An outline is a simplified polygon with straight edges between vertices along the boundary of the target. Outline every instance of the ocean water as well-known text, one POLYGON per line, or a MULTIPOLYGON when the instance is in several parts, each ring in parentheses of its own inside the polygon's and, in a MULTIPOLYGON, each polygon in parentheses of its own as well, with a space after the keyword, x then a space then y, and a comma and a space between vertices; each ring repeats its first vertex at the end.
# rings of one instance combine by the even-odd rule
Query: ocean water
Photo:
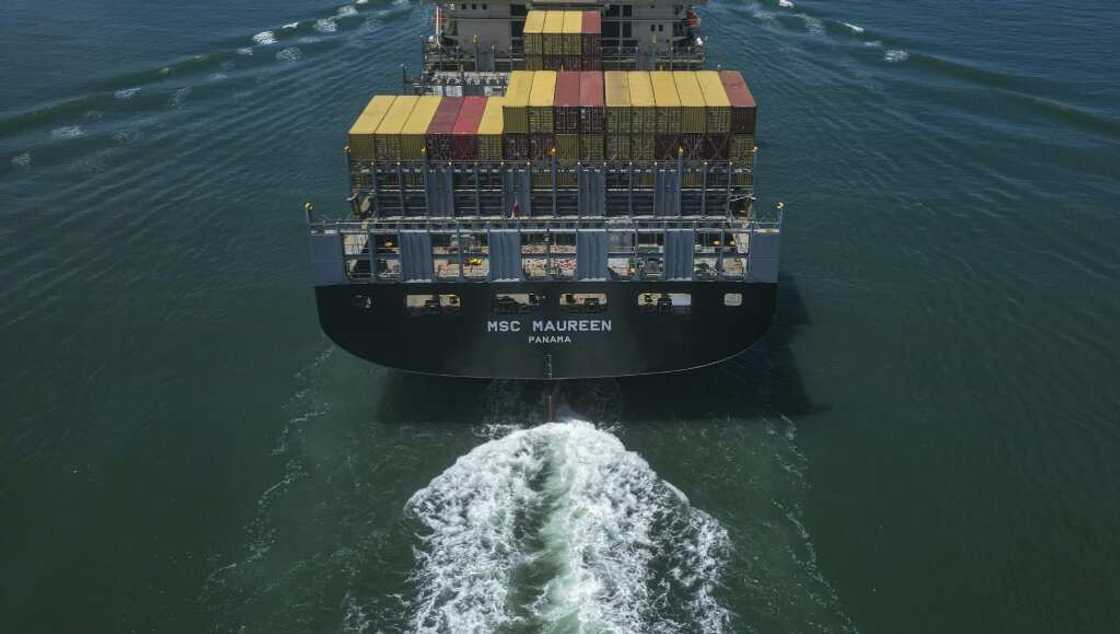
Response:
POLYGON ((0 12, 0 632, 1112 632, 1120 630, 1120 94, 1120 9, 1113 0, 986 2, 856 0, 715 1, 701 9, 713 63, 744 70, 760 103, 759 185, 762 204, 786 203, 782 277, 775 326, 760 345, 723 365, 686 374, 571 385, 561 420, 549 422, 535 385, 416 377, 369 366, 332 347, 318 330, 306 259, 302 203, 342 210, 345 195, 344 132, 371 92, 398 89, 401 63, 416 67, 431 8, 407 2, 289 0, 261 3, 5 0, 0 12))

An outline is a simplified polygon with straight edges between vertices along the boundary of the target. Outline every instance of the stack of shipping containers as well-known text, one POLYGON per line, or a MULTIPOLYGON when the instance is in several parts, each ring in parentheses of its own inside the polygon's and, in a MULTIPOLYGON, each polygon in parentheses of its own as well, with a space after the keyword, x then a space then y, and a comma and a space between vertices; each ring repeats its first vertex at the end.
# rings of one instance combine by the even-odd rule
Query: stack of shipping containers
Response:
POLYGON ((545 11, 534 10, 528 12, 523 30, 524 68, 528 70, 543 70, 543 34, 545 23, 545 11))
POLYGON ((374 140, 376 159, 384 161, 396 161, 401 159, 400 144, 400 133, 413 109, 421 98, 417 96, 407 95, 397 97, 377 128, 376 135, 374 140))
POLYGON ((503 116, 503 154, 505 158, 513 160, 526 160, 530 158, 529 128, 528 108, 534 80, 535 71, 513 71, 510 76, 502 110, 503 116))
POLYGON ((582 69, 594 71, 601 70, 602 66, 601 29, 601 16, 598 11, 583 11, 582 15, 581 44, 582 69))
POLYGON ((562 61, 561 68, 568 70, 579 70, 583 67, 581 63, 582 41, 582 12, 576 11, 563 11, 562 44, 562 61))
POLYGON ((730 132, 728 148, 728 158, 733 162, 753 164, 755 144, 756 110, 755 102, 742 75, 736 71, 720 71, 720 78, 730 103, 731 114, 730 119, 730 132))
POLYGON ((654 142, 656 131, 656 106, 649 72, 640 71, 628 71, 627 75, 630 89, 631 113, 631 156, 633 160, 645 161, 654 159, 654 142))
POLYGON ((730 130, 730 102, 724 89, 718 71, 698 71, 696 75, 705 103, 705 131, 704 146, 702 154, 704 158, 718 159, 726 156, 727 136, 730 130))
POLYGON ((602 160, 604 156, 605 106, 603 76, 602 72, 590 71, 585 71, 578 74, 579 78, 579 101, 580 159, 586 161, 602 160))
POLYGON ((503 104, 506 98, 500 97, 489 97, 487 101, 483 114, 478 127, 478 159, 488 161, 495 161, 503 158, 503 104))
POLYGON ((559 71, 557 75, 554 98, 554 117, 555 141, 558 159, 568 161, 577 160, 579 156, 580 89, 580 73, 575 71, 559 71))
POLYGON ((630 148, 631 108, 629 82, 626 71, 610 71, 603 73, 604 77, 606 121, 606 160, 629 160, 631 156, 630 148))
POLYGON ((553 147, 554 121, 554 99, 557 75, 557 71, 539 71, 534 73, 528 108, 530 143, 530 155, 532 159, 541 159, 548 158, 553 147))
POLYGON ((432 160, 451 160, 453 156, 453 147, 452 143, 454 127, 458 118, 465 98, 459 97, 444 97, 438 106, 427 129, 426 136, 427 157, 432 160))
POLYGON ((545 15, 542 37, 543 45, 543 68, 547 70, 559 70, 563 63, 563 43, 564 11, 547 11, 545 15))
POLYGON ((473 160, 481 158, 480 153, 481 138, 480 123, 489 100, 485 97, 470 96, 465 97, 457 119, 452 130, 452 160, 473 160))

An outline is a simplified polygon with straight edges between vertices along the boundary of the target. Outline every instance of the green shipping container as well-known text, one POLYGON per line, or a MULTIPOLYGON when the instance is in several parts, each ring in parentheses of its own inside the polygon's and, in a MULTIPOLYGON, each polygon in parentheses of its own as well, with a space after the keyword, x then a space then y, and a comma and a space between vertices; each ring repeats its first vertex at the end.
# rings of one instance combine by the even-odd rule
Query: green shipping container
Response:
POLYGON ((605 137, 600 134, 585 134, 580 136, 580 159, 583 161, 603 161, 605 154, 605 137))
POLYGON ((579 160, 580 136, 576 134, 558 134, 554 136, 557 159, 565 161, 579 160))
POLYGON ((606 137, 606 159, 609 160, 627 161, 631 159, 630 135, 611 135, 606 137))

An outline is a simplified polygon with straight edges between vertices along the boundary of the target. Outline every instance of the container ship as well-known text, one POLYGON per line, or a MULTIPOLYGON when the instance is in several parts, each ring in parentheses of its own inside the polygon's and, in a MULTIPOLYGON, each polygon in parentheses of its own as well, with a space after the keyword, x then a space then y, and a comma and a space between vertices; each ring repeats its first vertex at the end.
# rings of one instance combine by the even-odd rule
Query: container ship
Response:
POLYGON ((403 68, 401 93, 373 95, 350 128, 346 147, 350 192, 346 213, 326 218, 307 203, 312 268, 320 326, 339 347, 376 364, 413 372, 465 377, 545 380, 610 377, 679 371, 715 363, 748 349, 767 330, 774 310, 782 219, 780 205, 764 211, 755 204, 756 103, 740 71, 705 68, 705 44, 695 7, 656 0, 639 4, 540 0, 533 5, 487 0, 481 3, 436 3, 433 33, 422 42, 422 64, 414 74, 403 68))

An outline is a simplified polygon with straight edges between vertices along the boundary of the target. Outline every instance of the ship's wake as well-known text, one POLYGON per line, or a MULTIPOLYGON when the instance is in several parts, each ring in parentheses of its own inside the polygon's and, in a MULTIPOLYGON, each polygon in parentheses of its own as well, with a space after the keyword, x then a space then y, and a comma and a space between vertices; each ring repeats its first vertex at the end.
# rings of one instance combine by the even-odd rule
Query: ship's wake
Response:
POLYGON ((731 551, 727 533, 712 517, 692 507, 683 493, 657 476, 643 459, 623 446, 618 438, 585 422, 573 421, 520 430, 478 446, 410 498, 406 509, 420 528, 410 614, 413 630, 420 632, 467 631, 564 631, 721 632, 729 628, 730 613, 719 600, 721 574, 731 551))

